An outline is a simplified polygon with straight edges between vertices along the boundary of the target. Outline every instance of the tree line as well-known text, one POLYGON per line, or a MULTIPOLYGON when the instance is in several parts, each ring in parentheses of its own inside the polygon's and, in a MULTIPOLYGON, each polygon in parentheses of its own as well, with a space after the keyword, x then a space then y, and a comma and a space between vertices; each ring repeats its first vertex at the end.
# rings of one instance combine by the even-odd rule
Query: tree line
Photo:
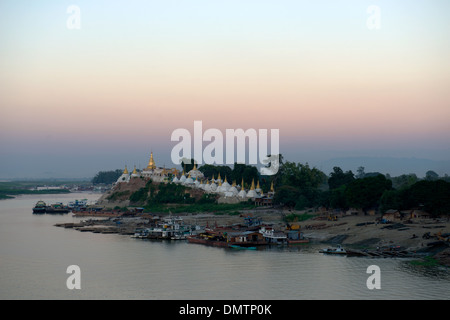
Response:
POLYGON ((300 210, 312 207, 325 207, 329 209, 336 209, 347 210, 351 208, 357 208, 366 211, 372 209, 384 212, 389 209, 402 210, 420 208, 436 216, 450 214, 450 183, 447 176, 441 178, 430 170, 424 179, 419 179, 415 174, 403 175, 392 178, 377 172, 365 173, 363 167, 359 167, 356 175, 351 171, 344 172, 340 167, 334 167, 332 171, 328 176, 316 168, 311 168, 307 165, 286 162, 282 164, 280 184, 274 198, 274 203, 288 206, 300 210))
MULTIPOLYGON (((329 209, 336 209, 347 210, 351 208, 358 208, 366 211, 373 209, 383 212, 390 209, 403 210, 415 208, 421 208, 433 215, 450 214, 450 179, 447 175, 441 177, 433 171, 428 171, 423 179, 418 178, 415 174, 409 174, 393 177, 376 172, 366 173, 363 166, 358 168, 356 174, 351 171, 344 172, 340 167, 334 167, 332 172, 328 175, 316 168, 305 164, 286 161, 279 154, 280 164, 278 172, 272 176, 263 176, 255 166, 235 163, 233 167, 207 164, 197 167, 207 179, 217 178, 220 174, 223 181, 226 177, 230 185, 234 180, 238 185, 244 179, 244 186, 247 190, 253 181, 258 182, 264 193, 270 190, 272 183, 275 189, 274 203, 300 210, 316 207, 325 207, 329 209)), ((163 186, 155 194, 150 190, 151 186, 147 185, 146 190, 141 190, 132 196, 134 201, 143 200, 149 193, 151 201, 162 203, 184 203, 193 201, 185 197, 183 187, 163 186)), ((93 183, 114 183, 123 171, 118 169, 114 171, 101 171, 92 179, 93 183)), ((181 163, 186 173, 193 169, 195 160, 191 159, 190 163, 181 163)))

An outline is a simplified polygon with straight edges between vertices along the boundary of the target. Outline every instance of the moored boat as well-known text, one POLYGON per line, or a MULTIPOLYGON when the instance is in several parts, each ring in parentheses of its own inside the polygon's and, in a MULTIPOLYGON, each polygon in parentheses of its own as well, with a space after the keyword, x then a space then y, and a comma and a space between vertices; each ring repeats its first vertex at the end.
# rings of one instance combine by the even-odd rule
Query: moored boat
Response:
POLYGON ((179 217, 174 217, 170 216, 155 224, 154 226, 146 228, 140 228, 136 229, 133 238, 146 239, 171 240, 186 240, 188 236, 196 235, 204 229, 201 226, 185 224, 184 221, 179 217))
POLYGON ((287 242, 287 236, 284 232, 276 231, 272 228, 266 227, 262 227, 259 231, 262 235, 267 243, 268 244, 279 244, 277 245, 286 244, 287 242))
POLYGON ((245 247, 238 245, 229 245, 229 248, 233 249, 242 250, 257 250, 257 247, 245 247))
POLYGON ((335 248, 328 248, 322 249, 319 251, 320 253, 333 254, 347 254, 347 252, 341 245, 337 245, 337 247, 335 248))
POLYGON ((35 205, 33 209, 33 213, 36 214, 42 214, 46 213, 46 210, 47 206, 45 202, 41 200, 35 204, 35 205))
POLYGON ((51 214, 60 214, 69 213, 70 211, 70 209, 66 206, 61 203, 56 203, 46 207, 46 211, 44 212, 51 214))

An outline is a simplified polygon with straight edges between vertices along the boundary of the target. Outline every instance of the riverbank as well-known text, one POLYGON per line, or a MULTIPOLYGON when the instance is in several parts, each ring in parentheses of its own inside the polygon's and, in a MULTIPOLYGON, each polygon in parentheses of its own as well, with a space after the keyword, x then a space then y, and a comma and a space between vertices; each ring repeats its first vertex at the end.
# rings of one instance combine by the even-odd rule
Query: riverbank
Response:
MULTIPOLYGON (((416 255, 430 258, 438 264, 450 266, 450 244, 445 245, 439 242, 435 235, 439 233, 445 234, 450 232, 450 221, 446 219, 428 219, 405 222, 400 221, 388 224, 377 223, 377 216, 339 216, 336 221, 330 221, 319 216, 300 222, 294 222, 289 224, 298 226, 303 233, 304 237, 308 239, 313 243, 321 243, 333 246, 339 244, 349 248, 360 250, 374 250, 385 248, 396 248, 418 254, 416 255), (430 237, 424 237, 428 232, 430 237)), ((275 229, 283 230, 288 226, 283 218, 293 214, 300 216, 306 212, 292 212, 288 210, 278 210, 269 209, 265 210, 250 210, 246 213, 261 218, 264 223, 273 225, 275 229)), ((208 214, 190 215, 180 216, 189 223, 199 223, 205 225, 227 225, 240 223, 245 213, 240 216, 220 216, 208 214)))
MULTIPOLYGON (((294 212, 287 210, 258 208, 260 209, 242 210, 240 215, 204 213, 188 213, 176 214, 187 224, 214 227, 228 226, 243 223, 245 217, 251 216, 260 218, 264 224, 268 224, 281 231, 290 226, 297 226, 302 233, 304 237, 309 239, 312 243, 321 243, 334 246, 339 244, 349 248, 360 250, 375 250, 379 248, 400 248, 409 252, 418 253, 418 255, 430 256, 437 259, 439 263, 450 266, 450 250, 448 245, 432 245, 439 242, 436 233, 445 234, 450 232, 450 221, 442 219, 427 219, 410 222, 401 221, 388 224, 377 223, 377 216, 346 216, 338 217, 334 222, 316 215, 306 221, 286 223, 284 218, 293 214, 300 216, 306 212, 294 212), (423 236, 428 233, 428 238, 423 236)), ((59 225, 63 227, 74 228, 80 231, 87 231, 99 233, 107 233, 132 234, 136 228, 145 227, 149 222, 148 218, 122 218, 119 225, 115 219, 97 220, 92 216, 83 223, 78 225, 59 225)))

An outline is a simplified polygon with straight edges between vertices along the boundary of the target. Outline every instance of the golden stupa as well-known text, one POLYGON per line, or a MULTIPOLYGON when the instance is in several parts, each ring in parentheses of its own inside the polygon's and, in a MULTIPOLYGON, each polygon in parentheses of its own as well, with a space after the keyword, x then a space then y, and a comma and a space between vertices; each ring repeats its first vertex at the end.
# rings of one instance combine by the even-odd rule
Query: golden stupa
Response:
POLYGON ((154 170, 156 167, 155 162, 153 157, 153 153, 151 152, 150 160, 149 161, 148 165, 146 169, 149 170, 154 170))

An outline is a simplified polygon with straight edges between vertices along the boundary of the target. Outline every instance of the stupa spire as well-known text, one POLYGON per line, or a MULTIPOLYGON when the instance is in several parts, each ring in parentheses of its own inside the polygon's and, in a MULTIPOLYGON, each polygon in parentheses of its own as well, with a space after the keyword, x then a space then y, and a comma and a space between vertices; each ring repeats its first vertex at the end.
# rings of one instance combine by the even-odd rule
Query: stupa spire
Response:
POLYGON ((153 156, 153 152, 151 152, 150 159, 148 164, 147 169, 152 170, 156 168, 155 162, 153 156))

